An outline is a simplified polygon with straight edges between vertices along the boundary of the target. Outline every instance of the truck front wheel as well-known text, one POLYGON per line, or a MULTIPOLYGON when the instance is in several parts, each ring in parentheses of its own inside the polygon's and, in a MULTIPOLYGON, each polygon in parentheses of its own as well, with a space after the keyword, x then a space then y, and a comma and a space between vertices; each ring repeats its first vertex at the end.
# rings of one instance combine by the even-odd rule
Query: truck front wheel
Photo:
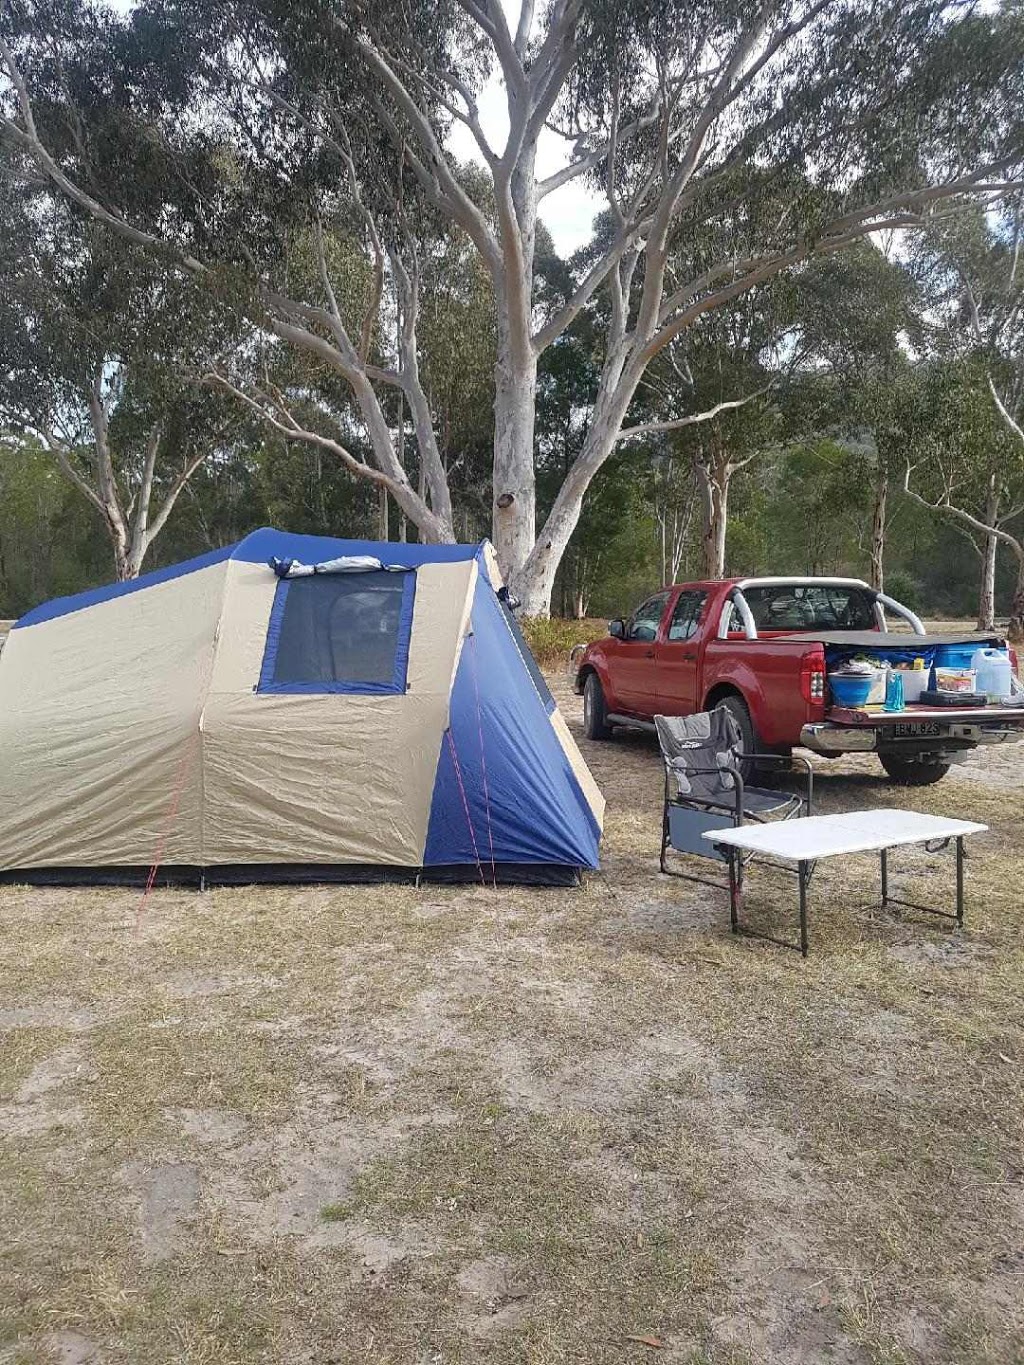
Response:
POLYGON ((942 779, 949 770, 950 764, 933 755, 909 756, 882 752, 878 754, 880 763, 891 780, 900 785, 918 787, 933 785, 942 779))
POLYGON ((596 673, 592 672, 587 675, 584 687, 584 732, 587 738, 593 740, 606 740, 612 738, 612 730, 606 721, 607 712, 605 700, 600 681, 596 673))

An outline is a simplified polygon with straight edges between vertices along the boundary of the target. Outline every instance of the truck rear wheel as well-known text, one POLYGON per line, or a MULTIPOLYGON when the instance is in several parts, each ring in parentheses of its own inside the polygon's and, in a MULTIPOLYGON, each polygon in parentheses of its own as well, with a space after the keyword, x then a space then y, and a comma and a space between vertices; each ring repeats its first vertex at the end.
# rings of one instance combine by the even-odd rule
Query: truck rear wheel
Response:
POLYGON ((879 753, 878 757, 883 768, 891 780, 899 785, 918 787, 933 785, 942 779, 949 770, 950 764, 930 755, 912 757, 891 753, 879 753))
MULTIPOLYGON (((757 752, 759 742, 749 710, 743 698, 736 695, 727 695, 715 704, 729 711, 737 723, 741 736, 741 748, 743 752, 757 752)), ((756 764, 752 761, 746 761, 741 764, 740 771, 744 783, 749 783, 755 778, 756 764)))
POLYGON ((586 679, 584 687, 584 732, 587 738, 593 740, 609 740, 612 736, 612 728, 606 723, 607 709, 600 681, 596 673, 590 672, 586 679))

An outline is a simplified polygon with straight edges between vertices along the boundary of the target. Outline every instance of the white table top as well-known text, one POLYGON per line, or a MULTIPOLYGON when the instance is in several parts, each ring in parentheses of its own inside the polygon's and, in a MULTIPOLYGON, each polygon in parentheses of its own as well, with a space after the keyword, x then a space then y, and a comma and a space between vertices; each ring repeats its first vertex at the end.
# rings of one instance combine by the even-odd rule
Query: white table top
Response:
POLYGON ((985 832, 989 827, 983 824, 895 809, 876 809, 802 818, 707 831, 701 836, 710 842, 763 853, 794 862, 815 860, 846 853, 863 852, 985 832))

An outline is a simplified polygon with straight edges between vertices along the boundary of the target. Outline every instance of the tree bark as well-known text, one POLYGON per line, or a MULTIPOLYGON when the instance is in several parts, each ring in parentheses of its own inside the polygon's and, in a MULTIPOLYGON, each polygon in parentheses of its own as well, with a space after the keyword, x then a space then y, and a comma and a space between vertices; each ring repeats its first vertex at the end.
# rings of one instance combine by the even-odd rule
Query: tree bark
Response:
MULTIPOLYGON (((977 627, 983 632, 995 629, 995 576, 999 539, 990 532, 985 535, 983 543, 977 627)), ((998 520, 1000 495, 995 475, 991 474, 987 493, 984 519, 987 526, 995 526, 998 520)))
POLYGON ((523 614, 530 616, 548 616, 557 569, 580 518, 584 496, 615 445, 624 415, 639 382, 640 373, 608 394, 600 396, 582 449, 570 467, 541 530, 521 569, 511 576, 510 585, 522 604, 523 614))
POLYGON ((887 463, 879 453, 877 457, 874 492, 870 557, 870 585, 878 592, 884 591, 884 565, 886 545, 887 510, 889 486, 889 473, 887 463))
POLYGON ((508 582, 514 581, 521 572, 536 543, 536 497, 534 455, 534 426, 536 395, 537 363, 533 356, 514 356, 506 344, 499 343, 499 359, 495 369, 495 419, 492 505, 493 540, 503 575, 508 582))
POLYGON ((536 543, 536 500, 534 438, 538 357, 532 337, 532 319, 537 201, 535 174, 536 142, 524 145, 507 186, 500 182, 498 197, 498 227, 501 244, 503 289, 498 290, 497 351, 495 370, 495 420, 492 495, 492 536, 501 569, 507 583, 519 576, 536 543))
POLYGON ((728 499, 733 467, 724 449, 716 440, 709 451, 703 450, 695 465, 703 501, 702 552, 702 566, 704 578, 719 579, 725 577, 726 539, 728 516, 728 499))

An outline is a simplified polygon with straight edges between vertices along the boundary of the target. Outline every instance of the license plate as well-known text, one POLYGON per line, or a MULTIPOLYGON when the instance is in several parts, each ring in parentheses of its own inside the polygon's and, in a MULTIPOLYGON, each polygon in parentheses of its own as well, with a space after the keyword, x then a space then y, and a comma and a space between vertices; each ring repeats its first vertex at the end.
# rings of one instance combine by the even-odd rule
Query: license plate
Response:
POLYGON ((896 722, 893 727, 894 737, 903 738, 938 737, 942 731, 938 722, 896 722))

